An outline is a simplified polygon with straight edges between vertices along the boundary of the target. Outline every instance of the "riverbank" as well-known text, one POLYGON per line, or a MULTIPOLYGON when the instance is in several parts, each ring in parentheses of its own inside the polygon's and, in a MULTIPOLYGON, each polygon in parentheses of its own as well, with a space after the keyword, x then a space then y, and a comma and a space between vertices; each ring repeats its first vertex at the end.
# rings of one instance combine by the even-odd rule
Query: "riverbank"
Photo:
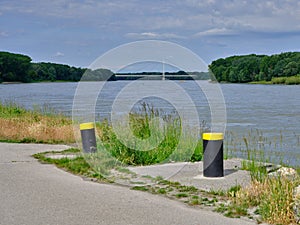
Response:
POLYGON ((270 80, 272 81, 258 81, 248 82, 251 84, 262 84, 279 85, 299 85, 300 83, 300 75, 296 75, 298 76, 282 77, 274 77, 270 80))
MULTIPOLYGON (((262 162, 267 161, 267 156, 261 158, 261 151, 251 149, 250 141, 244 140, 249 148, 247 152, 248 156, 247 160, 242 160, 237 168, 229 168, 230 173, 234 175, 239 171, 249 171, 251 183, 247 186, 231 181, 229 186, 223 190, 205 191, 210 197, 203 195, 203 189, 176 181, 168 180, 158 174, 147 178, 147 174, 142 174, 141 178, 151 180, 155 183, 161 183, 157 187, 149 186, 136 179, 132 172, 136 171, 137 166, 141 166, 165 163, 172 161, 182 162, 189 161, 198 161, 202 159, 202 147, 201 142, 191 155, 189 137, 184 139, 185 149, 177 154, 172 154, 172 158, 168 158, 178 143, 180 125, 176 119, 169 118, 170 126, 166 133, 167 137, 163 141, 161 145, 150 151, 136 151, 125 146, 119 141, 109 123, 97 123, 97 130, 103 144, 98 146, 99 154, 91 158, 81 154, 77 148, 58 153, 66 157, 50 158, 49 153, 35 155, 40 161, 51 163, 70 172, 103 182, 118 182, 115 177, 111 179, 107 179, 111 171, 114 171, 113 176, 118 175, 117 179, 130 176, 132 180, 124 179, 134 184, 134 189, 149 192, 166 196, 176 190, 176 194, 170 196, 182 200, 190 205, 214 207, 215 210, 231 217, 253 217, 252 209, 259 215, 259 219, 276 224, 288 224, 295 221, 296 216, 293 210, 296 201, 291 194, 296 186, 300 183, 298 178, 294 179, 287 179, 281 176, 268 177, 267 168, 262 166, 258 161, 262 162), (112 158, 105 158, 101 149, 111 157, 125 165, 129 165, 134 169, 120 167, 120 163, 110 164, 112 158), (257 190, 268 190, 259 192, 257 190), (72 158, 67 157, 72 154, 72 158)), ((41 110, 29 111, 15 104, 0 105, 0 124, 2 128, 0 134, 1 140, 12 142, 51 143, 74 143, 72 119, 57 114, 41 110)), ((154 111, 146 107, 141 115, 131 114, 131 127, 135 135, 141 138, 149 138, 149 119, 156 115, 154 111)))

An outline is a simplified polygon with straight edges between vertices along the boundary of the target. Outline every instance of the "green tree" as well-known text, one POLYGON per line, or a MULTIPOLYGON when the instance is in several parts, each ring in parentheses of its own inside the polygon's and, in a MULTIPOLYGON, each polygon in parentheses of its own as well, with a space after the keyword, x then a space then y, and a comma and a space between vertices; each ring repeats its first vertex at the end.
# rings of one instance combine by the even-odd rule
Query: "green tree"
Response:
POLYGON ((288 76, 292 76, 300 73, 300 52, 288 52, 284 53, 268 56, 264 55, 254 55, 256 54, 237 56, 231 56, 224 59, 218 59, 212 62, 209 66, 210 71, 215 74, 218 81, 241 82, 247 82, 265 80, 270 81, 273 77, 288 76))
POLYGON ((296 62, 292 61, 293 62, 290 62, 287 64, 286 65, 283 69, 283 74, 286 76, 292 76, 297 75, 298 71, 298 64, 296 62))

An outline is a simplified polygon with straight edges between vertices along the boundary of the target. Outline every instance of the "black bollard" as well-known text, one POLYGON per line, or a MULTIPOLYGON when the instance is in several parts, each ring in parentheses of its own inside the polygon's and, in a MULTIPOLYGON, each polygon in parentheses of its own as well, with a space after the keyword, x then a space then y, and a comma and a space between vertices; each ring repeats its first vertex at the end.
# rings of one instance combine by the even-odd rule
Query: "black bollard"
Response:
POLYGON ((223 177, 224 175, 223 154, 223 133, 203 133, 203 173, 204 177, 223 177))
POLYGON ((97 149, 96 145, 95 128, 94 123, 83 123, 81 124, 80 125, 80 129, 81 133, 82 143, 84 153, 95 153, 97 149))

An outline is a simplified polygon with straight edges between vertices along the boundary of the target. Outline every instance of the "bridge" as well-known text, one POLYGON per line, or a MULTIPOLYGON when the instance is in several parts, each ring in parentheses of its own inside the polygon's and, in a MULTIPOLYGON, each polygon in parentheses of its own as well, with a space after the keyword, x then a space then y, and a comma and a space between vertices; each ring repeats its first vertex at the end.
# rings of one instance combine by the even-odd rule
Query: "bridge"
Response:
POLYGON ((196 75, 177 75, 161 74, 159 75, 155 74, 149 75, 151 74, 117 74, 115 75, 117 80, 135 80, 139 79, 152 80, 189 80, 197 79, 199 77, 196 75))

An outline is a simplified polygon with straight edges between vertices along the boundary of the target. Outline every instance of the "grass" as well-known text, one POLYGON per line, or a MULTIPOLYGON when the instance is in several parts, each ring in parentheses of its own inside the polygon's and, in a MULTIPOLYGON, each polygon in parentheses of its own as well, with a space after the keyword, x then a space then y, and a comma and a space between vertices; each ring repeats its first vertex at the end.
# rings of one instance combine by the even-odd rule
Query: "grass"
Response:
POLYGON ((125 140, 126 138, 126 143, 122 142, 111 125, 106 121, 97 124, 97 128, 101 141, 101 146, 98 148, 103 148, 121 163, 128 165, 150 165, 164 162, 183 161, 198 161, 202 159, 202 142, 200 139, 196 144, 192 137, 194 132, 191 130, 190 136, 184 136, 181 132, 181 120, 175 114, 167 115, 161 113, 145 103, 143 103, 140 111, 130 113, 129 118, 130 130, 123 131, 122 135, 125 140), (159 117, 162 120, 154 120, 159 117), (135 135, 132 139, 131 133, 135 135))
POLYGON ((79 149, 78 149, 73 148, 58 152, 46 152, 35 154, 32 156, 37 159, 41 162, 43 163, 47 163, 56 165, 56 166, 74 174, 98 179, 107 181, 101 174, 96 172, 85 159, 82 155, 81 155, 77 153, 81 153, 79 149), (65 157, 58 159, 54 159, 47 157, 47 154, 69 154, 72 153, 78 154, 76 158, 72 159, 65 157))
POLYGON ((248 83, 251 84, 259 84, 268 85, 273 83, 271 81, 267 81, 264 80, 260 81, 253 81, 248 83))
POLYGON ((258 81, 248 82, 251 84, 277 84, 294 85, 299 85, 300 83, 300 75, 294 75, 296 76, 282 77, 274 77, 270 80, 272 81, 258 81))
POLYGON ((284 177, 273 177, 271 178, 267 178, 262 181, 253 180, 250 186, 243 188, 236 192, 231 205, 231 212, 238 209, 246 212, 250 208, 257 207, 257 212, 261 217, 262 221, 272 224, 290 224, 295 223, 295 217, 293 209, 294 200, 293 197, 293 191, 296 186, 300 182, 284 177))
MULTIPOLYGON (((231 203, 228 205, 223 205, 219 206, 218 210, 228 217, 238 217, 242 216, 253 217, 249 212, 254 210, 257 215, 254 216, 258 222, 266 222, 272 224, 280 224, 284 225, 296 223, 293 208, 295 204, 295 199, 293 199, 293 191, 300 183, 299 175, 293 178, 284 176, 269 176, 267 169, 273 170, 273 166, 272 169, 266 166, 275 161, 280 164, 289 167, 287 163, 283 163, 283 155, 276 151, 277 149, 283 147, 283 136, 280 131, 279 137, 272 139, 265 137, 261 131, 255 130, 251 130, 247 136, 238 136, 232 133, 228 133, 226 137, 225 150, 229 152, 228 154, 232 156, 244 158, 242 162, 242 169, 249 171, 251 178, 250 186, 237 188, 236 190, 232 190, 227 193, 231 203), (266 149, 273 149, 270 151, 266 149)), ((298 138, 295 134, 295 140, 298 138)), ((276 163, 274 166, 276 171, 276 163)), ((300 171, 298 167, 298 172, 300 171)))
POLYGON ((272 84, 280 84, 293 85, 297 84, 298 86, 300 83, 300 75, 295 75, 297 76, 283 77, 273 77, 271 81, 272 84))
MULTIPOLYGON (((140 146, 136 146, 143 149, 137 149, 131 146, 126 145, 119 140, 112 127, 107 121, 100 122, 95 125, 102 143, 98 147, 98 149, 104 149, 120 162, 129 165, 146 165, 172 161, 198 161, 202 159, 202 142, 200 141, 195 145, 190 136, 185 137, 181 137, 181 120, 174 115, 161 115, 159 111, 155 110, 150 106, 145 103, 143 103, 140 111, 130 113, 130 130, 127 132, 132 132, 137 139, 141 140, 154 139, 155 148, 149 150, 147 145, 140 146), (160 117, 163 122, 162 126, 160 119, 154 123, 150 122, 156 117, 160 117), (179 141, 181 141, 181 146, 178 148, 179 141), (161 134, 163 128, 163 137, 161 134)), ((40 109, 28 110, 14 103, 9 102, 0 104, 0 125, 2 129, 0 131, 0 141, 26 143, 74 143, 75 141, 72 122, 70 118, 56 113, 50 107, 44 107, 40 109)))
MULTIPOLYGON (((161 131, 158 129, 163 129, 163 135, 160 141, 155 148, 148 150, 146 145, 144 149, 136 149, 124 145, 114 132, 113 126, 106 121, 97 123, 96 128, 102 143, 98 143, 98 150, 95 154, 83 156, 95 171, 105 176, 109 175, 111 169, 121 168, 125 165, 147 165, 165 162, 176 161, 202 160, 202 144, 200 140, 195 146, 189 136, 181 138, 181 122, 179 118, 173 115, 162 115, 147 104, 143 103, 140 111, 130 113, 130 131, 139 139, 146 140, 152 137, 160 136, 161 131), (162 118, 154 123, 151 121, 157 117, 162 118), (179 141, 181 141, 181 147, 178 148, 179 141), (159 123, 163 120, 163 126, 159 123)), ((7 102, 0 104, 0 125, 2 129, 0 131, 0 141, 24 143, 74 143, 75 141, 73 130, 73 125, 71 119, 65 116, 58 114, 52 109, 46 106, 42 108, 32 110, 28 110, 14 103, 7 102)), ((53 163, 59 165, 65 164, 65 167, 70 166, 77 163, 67 159, 57 161, 49 159, 53 163)), ((76 173, 76 166, 72 169, 76 173)))
POLYGON ((247 187, 235 189, 231 194, 232 203, 228 208, 227 212, 230 216, 237 215, 247 215, 248 209, 256 207, 257 208, 257 212, 261 217, 262 221, 272 224, 278 224, 287 225, 296 223, 293 207, 295 203, 293 195, 295 189, 300 183, 299 176, 294 177, 290 177, 282 175, 269 176, 265 166, 263 164, 252 159, 243 161, 242 165, 242 169, 249 170, 251 177, 251 184, 247 187))
POLYGON ((16 104, 8 102, 10 103, 0 103, 0 141, 12 142, 27 143, 74 143, 75 141, 73 131, 72 121, 64 116, 56 114, 50 113, 46 114, 46 109, 35 110, 31 111, 27 110, 20 106, 16 104))

